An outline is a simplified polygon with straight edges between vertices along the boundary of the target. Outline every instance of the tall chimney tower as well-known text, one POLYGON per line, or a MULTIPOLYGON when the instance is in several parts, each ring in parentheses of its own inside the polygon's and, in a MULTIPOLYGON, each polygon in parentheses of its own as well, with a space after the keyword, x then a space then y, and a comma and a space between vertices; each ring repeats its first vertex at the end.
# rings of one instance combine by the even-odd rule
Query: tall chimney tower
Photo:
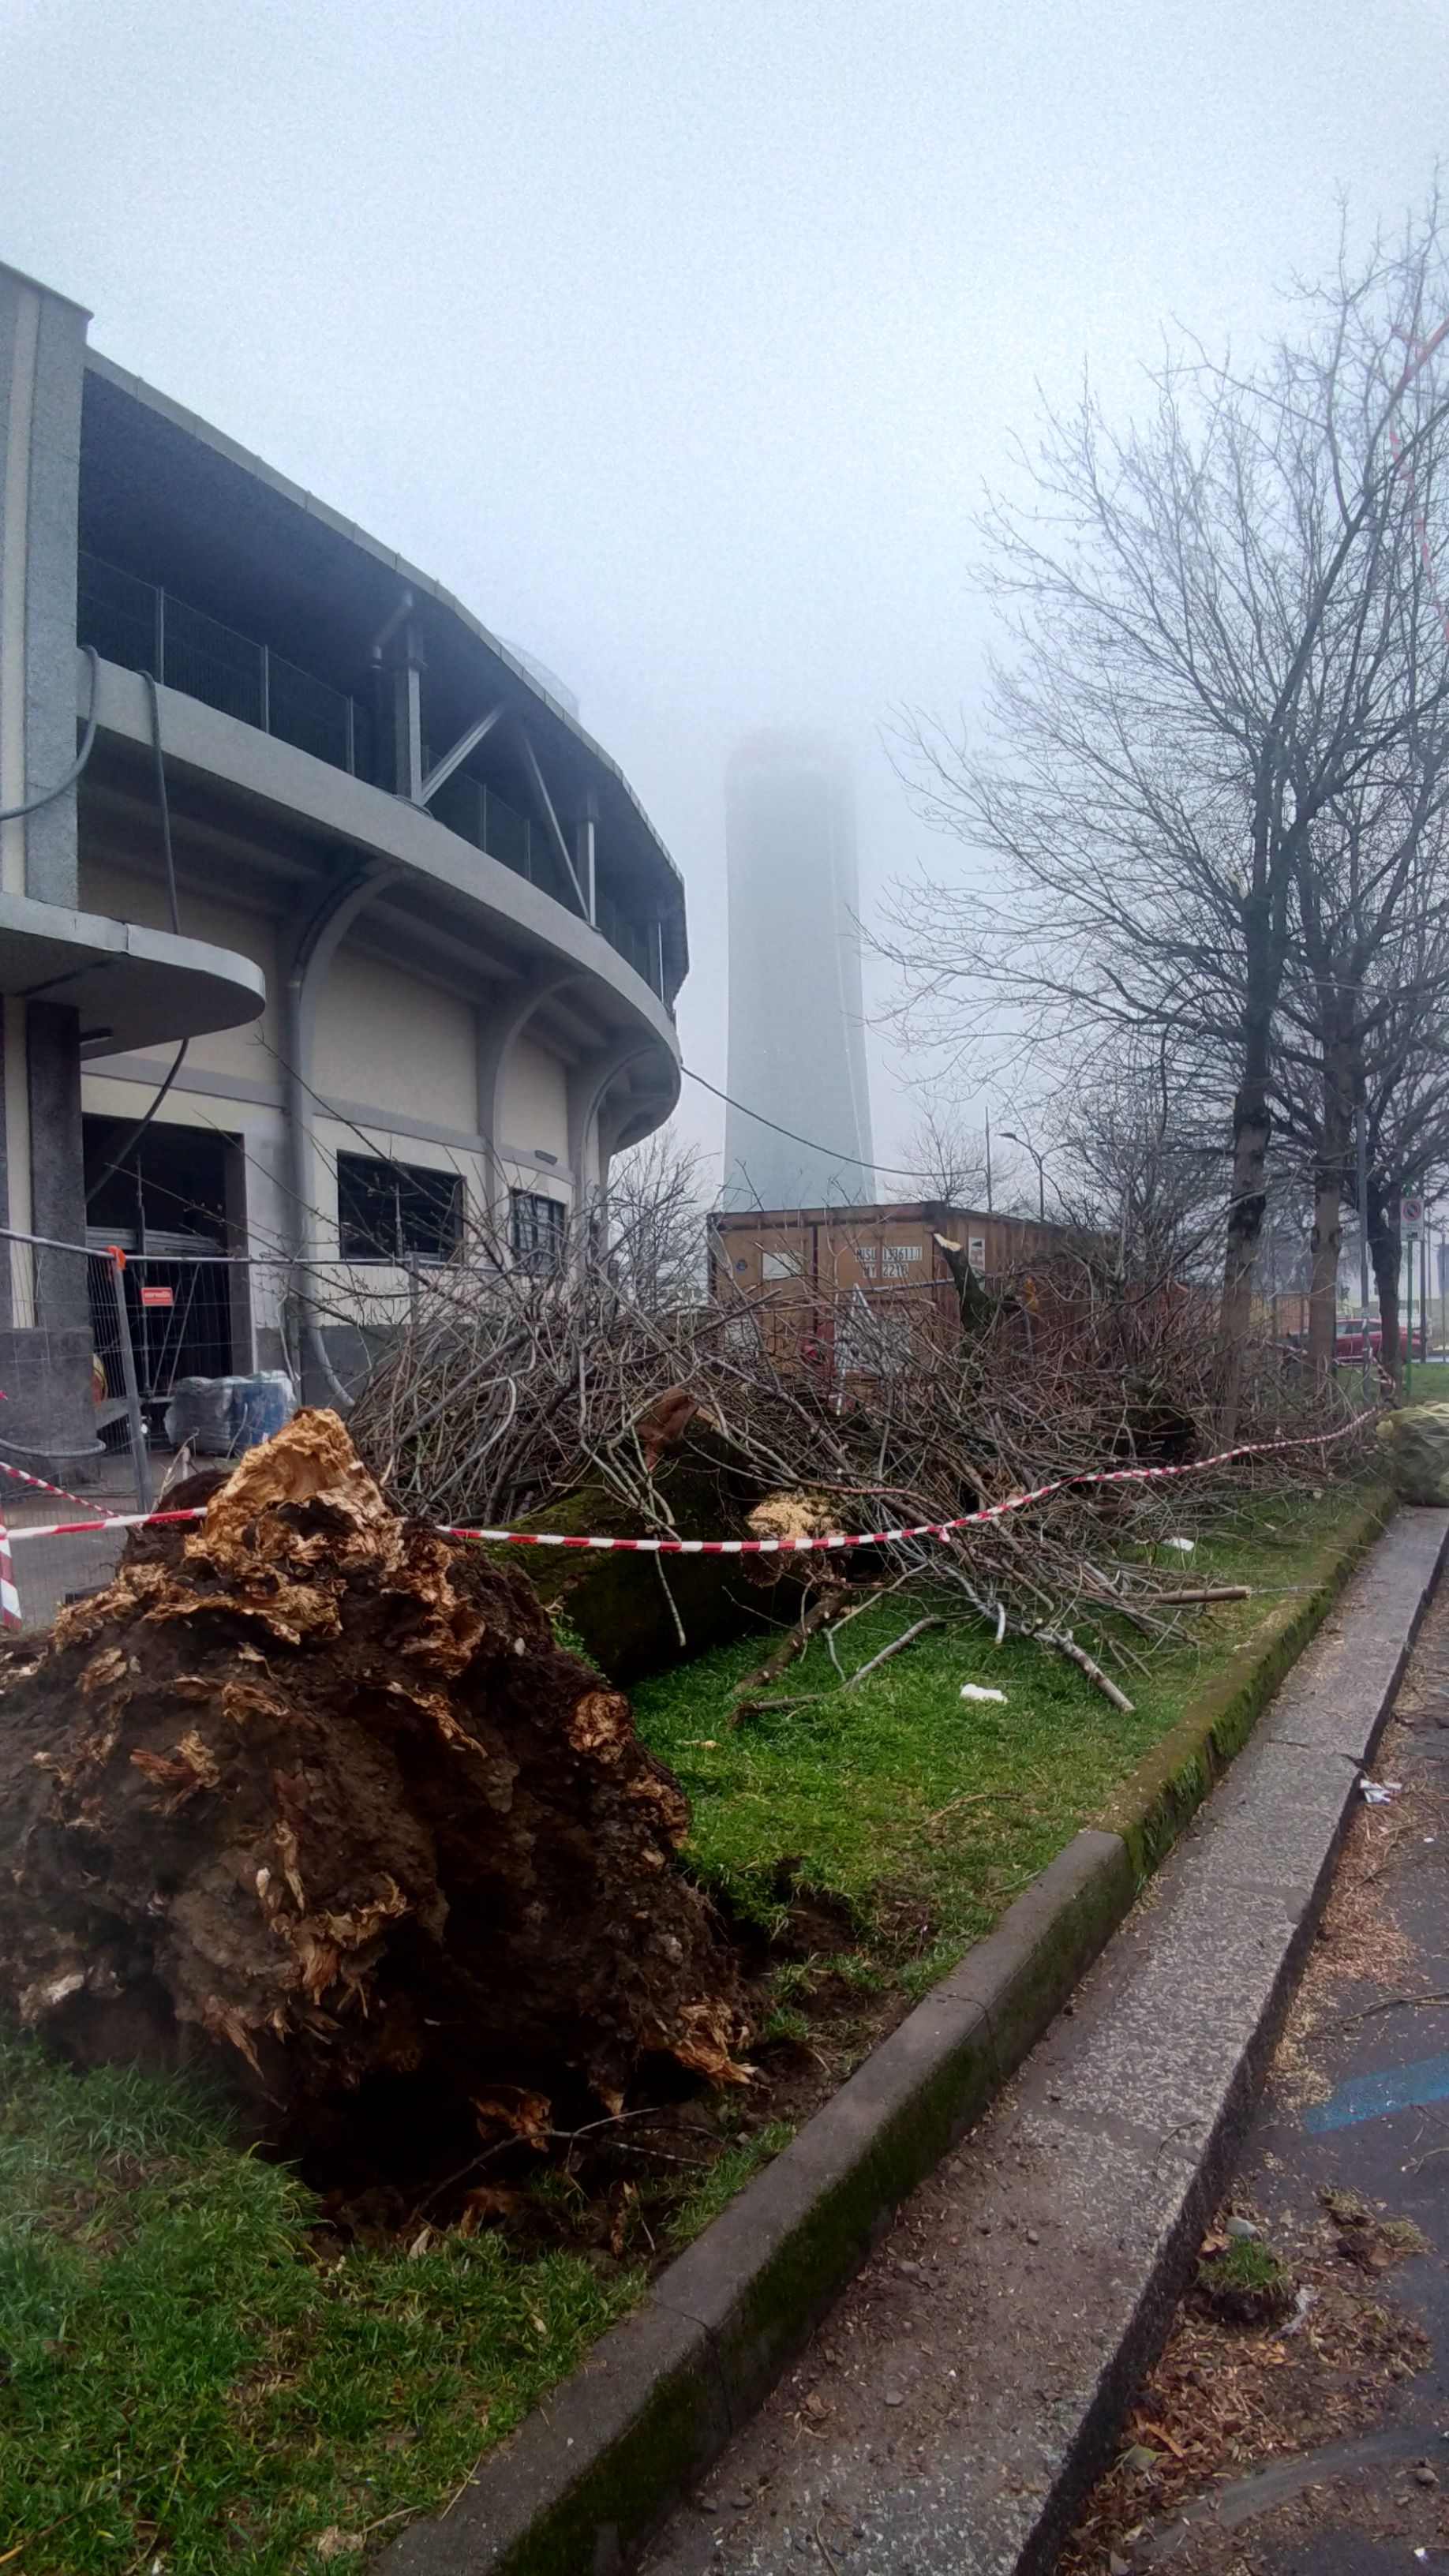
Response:
POLYGON ((854 797, 847 763, 828 744, 808 735, 769 731, 749 738, 732 754, 726 776, 729 955, 728 1090, 734 1103, 726 1115, 724 1206, 784 1208, 870 1202, 875 1191, 864 1041, 854 797), (795 1143, 749 1113, 756 1111, 811 1143, 795 1143))

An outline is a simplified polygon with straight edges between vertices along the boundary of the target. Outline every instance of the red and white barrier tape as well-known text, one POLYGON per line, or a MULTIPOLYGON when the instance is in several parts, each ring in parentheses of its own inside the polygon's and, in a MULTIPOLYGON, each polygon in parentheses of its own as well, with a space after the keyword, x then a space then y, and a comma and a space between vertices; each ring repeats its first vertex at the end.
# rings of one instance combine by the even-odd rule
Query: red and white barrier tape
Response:
POLYGON ((26 1485, 87 1507, 88 1499, 56 1484, 30 1471, 23 1470, 7 1459, 0 1457, 0 1472, 26 1485))
POLYGON ((1204 1460, 1172 1465, 1091 1471, 1065 1476, 950 1520, 857 1534, 716 1540, 576 1536, 564 1533, 459 1528, 449 1532, 493 1542, 679 1554, 725 1554, 833 1551, 926 1538, 943 1538, 960 1529, 986 1523, 1070 1488, 1180 1477, 1202 1472, 1240 1458, 1307 1446, 1325 1446, 1346 1436, 1374 1416, 1371 1407, 1332 1432, 1269 1442, 1242 1444, 1204 1460))
MULTIPOLYGON (((487 1542, 648 1553, 726 1555, 838 1551, 931 1538, 944 1538, 961 1529, 990 1522, 1070 1488, 1178 1478, 1204 1472, 1239 1459, 1312 1446, 1324 1447, 1344 1438, 1374 1417, 1370 1407, 1331 1432, 1239 1445, 1206 1459, 1179 1464, 1098 1470, 1062 1477, 947 1521, 863 1533, 710 1540, 661 1537, 594 1536, 440 1524, 446 1534, 474 1537, 487 1542)), ((204 1505, 180 1510, 109 1516, 8 1532, 0 1525, 0 1625, 20 1624, 9 1556, 9 1543, 202 1518, 204 1505)))

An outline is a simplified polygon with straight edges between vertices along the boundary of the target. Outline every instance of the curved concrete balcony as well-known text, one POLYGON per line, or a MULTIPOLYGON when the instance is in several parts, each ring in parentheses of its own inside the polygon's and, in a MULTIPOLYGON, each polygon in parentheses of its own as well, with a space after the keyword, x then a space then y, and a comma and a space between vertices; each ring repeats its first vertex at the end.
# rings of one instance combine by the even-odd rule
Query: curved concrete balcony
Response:
POLYGON ((0 994, 74 1008, 79 1012, 82 1054, 97 1055, 163 1043, 244 1024, 259 1015, 266 999, 264 974, 249 958, 206 942, 63 907, 12 892, 0 892, 0 994))

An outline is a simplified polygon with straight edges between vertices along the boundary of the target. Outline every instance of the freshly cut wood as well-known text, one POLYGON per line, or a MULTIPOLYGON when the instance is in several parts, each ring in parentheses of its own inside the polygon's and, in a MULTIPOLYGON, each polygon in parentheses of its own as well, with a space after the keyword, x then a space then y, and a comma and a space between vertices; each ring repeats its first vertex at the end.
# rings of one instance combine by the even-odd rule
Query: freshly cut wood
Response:
POLYGON ((676 1780, 637 1740, 627 1700, 555 1642, 523 1573, 390 1508, 334 1414, 309 1409, 242 1461, 194 1523, 137 1531, 111 1585, 61 1614, 48 1638, 12 1642, 0 1655, 0 2008, 79 2058, 208 2059, 227 2067, 284 2143, 303 2150, 360 2118, 403 2139, 419 2119, 473 2118, 475 2106, 592 2094, 614 2109, 643 2059, 664 2056, 713 2079, 736 2077, 743 2031, 736 1971, 712 1912, 674 1865, 689 1813, 676 1780))

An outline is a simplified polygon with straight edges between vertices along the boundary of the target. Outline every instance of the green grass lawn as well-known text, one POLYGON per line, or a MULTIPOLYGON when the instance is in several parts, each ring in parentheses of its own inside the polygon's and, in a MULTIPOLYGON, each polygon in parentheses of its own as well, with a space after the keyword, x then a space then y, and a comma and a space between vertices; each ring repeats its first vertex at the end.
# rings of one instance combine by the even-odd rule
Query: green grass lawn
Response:
POLYGON ((33 2045, 0 2038, 0 2566, 18 2576, 215 2576, 231 2567, 258 2576, 357 2568, 404 2512, 443 2502, 489 2440, 499 2437, 638 2293, 638 2275, 603 2281, 585 2258, 560 2252, 524 2261, 492 2234, 449 2235, 422 2252, 314 2251, 309 2197, 286 2171, 240 2151, 225 2113, 192 2085, 112 2069, 77 2077, 45 2062, 33 2045))
POLYGON ((1436 1360, 1425 1362, 1415 1359, 1408 1368, 1410 1385, 1402 1400, 1406 1402, 1426 1402, 1441 1403, 1449 1400, 1449 1362, 1436 1360))
MULTIPOLYGON (((1146 1675, 1113 1670, 1135 1705, 1130 1717, 1116 1710, 1072 1663, 1030 1641, 995 1642, 978 1623, 932 1631, 844 1695, 728 1722, 738 1683, 762 1659, 758 1638, 727 1646, 635 1688, 635 1716, 644 1741, 678 1773, 694 1812, 686 1859, 702 1880, 763 1924, 780 1910, 778 1863, 788 1857, 804 1883, 844 1900, 857 1918, 857 1948, 892 1967, 910 1992, 925 1986, 992 1923, 1007 1902, 1093 1814, 1287 1588, 1302 1582, 1331 1532, 1357 1504, 1358 1488, 1344 1484, 1238 1506, 1227 1528, 1199 1538, 1183 1581, 1254 1584, 1258 1597, 1185 1618, 1182 1641, 1153 1652, 1146 1675), (933 1930, 917 1956, 903 1955, 900 1927, 927 1913, 933 1930), (1004 1690, 1005 1705, 961 1701, 967 1681, 1004 1690)), ((839 1638, 839 1660, 848 1674, 921 1614, 894 1599, 858 1616, 839 1638)), ((835 1690, 839 1676, 819 1639, 770 1689, 777 1694, 835 1690)))
MULTIPOLYGON (((410 2511, 439 2509, 473 2462, 640 2292, 643 2268, 453 2232, 420 2246, 338 2251, 296 2178, 240 2148, 222 2107, 187 2082, 109 2070, 79 2076, 49 2065, 30 2043, 0 2040, 0 2570, 7 2576, 308 2576, 324 2567, 354 2571, 410 2511)), ((634 1698, 642 1734, 679 1772, 695 1810, 687 1863, 764 1925, 781 1905, 779 1863, 850 1910, 834 1981, 917 1992, 978 1933, 1106 1797, 1270 1606, 1266 1597, 1207 1615, 1129 1684, 1136 1713, 1119 1714, 1061 1657, 966 1626, 927 1636, 842 1700, 727 1724, 734 1684, 761 1659, 759 1636, 641 1687, 634 1698), (1005 1705, 963 1703, 966 1680, 1005 1690, 1005 1705)), ((1359 1495, 1343 1486, 1246 1505, 1189 1560, 1192 1579, 1248 1580, 1272 1593, 1298 1584, 1359 1495)), ((733 2144, 670 2222, 674 2240, 709 2215, 787 2133, 777 2127, 733 2144)), ((921 1613, 895 1600, 857 1618, 838 1641, 847 1672, 921 1613)), ((828 1689, 838 1680, 825 1646, 815 1643, 775 1690, 828 1689)), ((777 1980, 774 2036, 783 2044, 814 1965, 801 1961, 777 1980)))

